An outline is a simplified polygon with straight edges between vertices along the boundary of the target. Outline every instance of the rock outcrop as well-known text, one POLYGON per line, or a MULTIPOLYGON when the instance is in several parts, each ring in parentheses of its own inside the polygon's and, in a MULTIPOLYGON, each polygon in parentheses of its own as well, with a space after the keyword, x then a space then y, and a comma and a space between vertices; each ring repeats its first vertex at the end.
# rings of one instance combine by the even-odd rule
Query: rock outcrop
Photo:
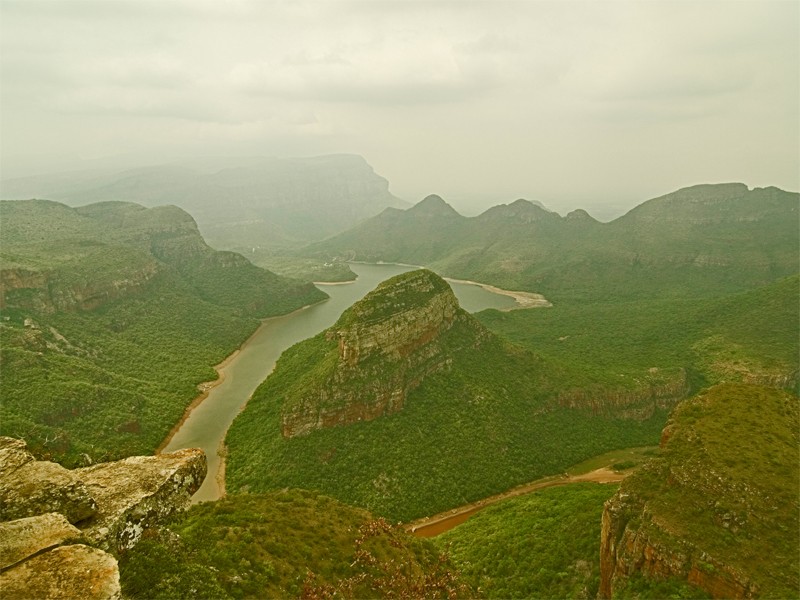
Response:
POLYGON ((681 368, 670 370, 651 368, 647 375, 643 377, 631 388, 618 389, 601 387, 577 388, 560 392, 556 400, 559 406, 577 409, 589 409, 594 414, 612 414, 619 417, 641 420, 650 418, 656 409, 664 409, 672 407, 689 393, 690 387, 685 370, 681 368))
POLYGON ((26 448, 24 441, 2 436, 0 440, 0 520, 6 521, 53 512, 57 512, 65 516, 69 522, 74 523, 83 520, 96 512, 97 505, 84 484, 75 474, 56 463, 45 461, 36 461, 26 448))
POLYGON ((114 551, 127 549, 135 545, 144 529, 161 521, 174 512, 188 506, 192 495, 201 485, 206 475, 207 466, 205 454, 200 449, 184 449, 173 453, 150 456, 131 457, 120 461, 100 464, 74 471, 85 484, 98 506, 97 512, 81 524, 85 536, 100 547, 114 551))
POLYGON ((323 334, 328 347, 323 372, 317 374, 304 391, 282 409, 282 432, 285 438, 301 435, 317 429, 373 419, 401 411, 409 393, 428 375, 448 368, 450 360, 442 347, 442 339, 457 323, 470 329, 467 343, 478 346, 486 332, 460 307, 449 285, 431 271, 423 269, 406 273, 386 281, 343 314, 337 323, 323 334))
POLYGON ((4 600, 60 599, 69 600, 117 600, 121 593, 117 561, 113 556, 101 550, 81 544, 74 544, 56 548, 46 553, 34 556, 13 569, 0 574, 0 587, 4 600))
POLYGON ((798 539, 800 504, 797 487, 800 470, 797 453, 800 424, 797 396, 778 390, 743 384, 722 384, 678 405, 662 436, 661 455, 622 482, 618 493, 606 503, 602 519, 600 597, 609 598, 626 588, 632 576, 642 575, 645 579, 676 579, 695 586, 715 598, 796 597, 800 590, 797 566, 800 561, 800 545, 798 539))
POLYGON ((120 597, 119 571, 114 556, 104 551, 116 552, 130 548, 138 541, 143 530, 188 505, 191 495, 199 488, 206 474, 206 457, 200 449, 190 449, 155 456, 135 457, 71 471, 51 462, 35 460, 22 440, 0 437, 0 521, 0 588, 4 599, 54 598, 111 599, 120 597))

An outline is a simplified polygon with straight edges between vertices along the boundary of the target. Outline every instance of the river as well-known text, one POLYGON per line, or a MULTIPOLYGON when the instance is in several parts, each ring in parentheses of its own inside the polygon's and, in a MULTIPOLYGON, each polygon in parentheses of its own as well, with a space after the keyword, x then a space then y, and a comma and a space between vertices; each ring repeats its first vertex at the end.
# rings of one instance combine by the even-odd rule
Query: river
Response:
MULTIPOLYGON (((161 451, 169 452, 185 448, 196 447, 204 450, 208 460, 208 476, 193 498, 194 503, 220 498, 222 488, 218 479, 225 476, 220 471, 220 458, 218 451, 230 425, 257 387, 269 375, 282 352, 296 343, 313 336, 334 324, 344 310, 360 299, 383 281, 393 276, 413 269, 414 267, 386 264, 351 264, 351 268, 358 277, 355 282, 344 284, 316 284, 329 295, 330 299, 283 316, 267 319, 239 350, 218 367, 221 381, 210 389, 206 398, 194 408, 161 451)), ((515 305, 514 298, 487 291, 478 285, 449 281, 462 307, 470 313, 488 308, 509 309, 515 305)))

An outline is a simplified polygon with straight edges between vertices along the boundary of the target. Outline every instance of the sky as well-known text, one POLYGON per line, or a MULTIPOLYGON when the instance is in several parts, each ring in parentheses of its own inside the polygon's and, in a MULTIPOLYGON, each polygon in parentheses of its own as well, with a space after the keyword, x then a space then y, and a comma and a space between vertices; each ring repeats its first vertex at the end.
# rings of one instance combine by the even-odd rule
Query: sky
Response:
POLYGON ((796 192, 800 186, 800 1, 510 1, 318 0, 313 2, 266 0, 0 0, 0 174, 5 178, 31 173, 84 168, 98 164, 145 165, 191 156, 310 156, 332 153, 359 153, 389 182, 392 193, 411 202, 436 192, 465 214, 521 197, 539 201, 562 213, 580 206, 596 216, 617 214, 649 198, 694 184, 739 181, 754 187, 773 185, 796 192))

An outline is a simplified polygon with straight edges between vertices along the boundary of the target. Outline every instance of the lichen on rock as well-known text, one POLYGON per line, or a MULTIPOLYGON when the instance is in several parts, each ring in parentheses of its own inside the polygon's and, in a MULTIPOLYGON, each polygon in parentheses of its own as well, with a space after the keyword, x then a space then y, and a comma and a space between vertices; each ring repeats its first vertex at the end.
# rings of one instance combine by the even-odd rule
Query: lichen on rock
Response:
POLYGON ((124 550, 136 544, 144 529, 162 520, 176 511, 188 506, 192 495, 201 485, 206 475, 207 467, 205 454, 200 449, 186 449, 172 453, 153 456, 138 456, 75 470, 99 505, 97 513, 82 524, 85 535, 103 548, 114 550, 124 550))
POLYGON ((0 520, 5 521, 53 512, 63 514, 69 522, 73 523, 83 520, 96 512, 97 506, 85 485, 74 473, 55 463, 46 461, 36 461, 27 449, 23 441, 0 436, 0 520))

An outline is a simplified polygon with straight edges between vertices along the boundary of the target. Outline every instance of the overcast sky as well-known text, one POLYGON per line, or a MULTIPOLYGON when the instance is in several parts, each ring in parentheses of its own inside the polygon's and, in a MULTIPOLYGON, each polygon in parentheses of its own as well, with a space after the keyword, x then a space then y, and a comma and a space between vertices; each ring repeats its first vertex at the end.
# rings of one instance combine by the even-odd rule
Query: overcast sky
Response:
POLYGON ((159 162, 186 155, 305 156, 329 153, 358 153, 390 181, 393 193, 412 202, 436 192, 465 212, 520 197, 535 199, 561 212, 578 206, 602 214, 695 183, 733 181, 798 190, 800 75, 800 1, 773 1, 501 2, 355 1, 137 0, 0 0, 1 166, 4 178, 31 169, 77 168, 81 161, 117 155, 131 162, 159 162))

